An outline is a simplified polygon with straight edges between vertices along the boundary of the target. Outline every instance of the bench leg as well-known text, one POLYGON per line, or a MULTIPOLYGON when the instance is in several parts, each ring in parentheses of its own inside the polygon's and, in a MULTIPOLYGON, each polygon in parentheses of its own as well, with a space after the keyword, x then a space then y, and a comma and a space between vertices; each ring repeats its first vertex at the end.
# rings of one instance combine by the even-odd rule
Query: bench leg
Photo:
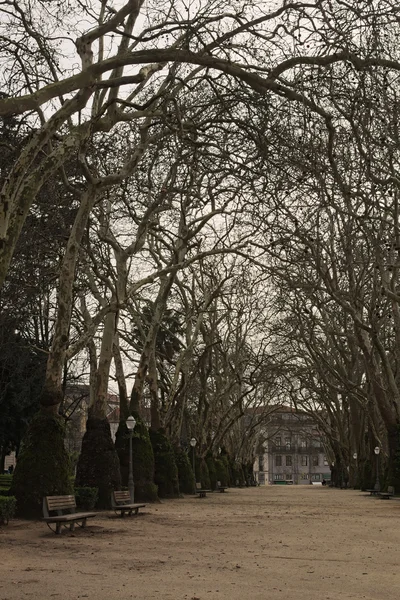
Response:
POLYGON ((135 515, 137 515, 139 510, 137 507, 135 510, 135 515))
POLYGON ((56 534, 61 534, 61 522, 57 522, 56 525, 56 534))
POLYGON ((82 520, 82 524, 81 526, 82 528, 86 527, 87 518, 86 520, 86 518, 82 520))
POLYGON ((70 524, 70 530, 72 533, 75 529, 75 524, 76 523, 72 522, 70 524))

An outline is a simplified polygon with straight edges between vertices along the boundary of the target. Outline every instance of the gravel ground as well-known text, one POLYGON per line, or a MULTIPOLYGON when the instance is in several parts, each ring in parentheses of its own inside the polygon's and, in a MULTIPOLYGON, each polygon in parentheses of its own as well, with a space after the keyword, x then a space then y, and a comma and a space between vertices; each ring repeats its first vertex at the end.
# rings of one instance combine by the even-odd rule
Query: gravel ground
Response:
POLYGON ((358 491, 327 489, 315 486, 271 486, 246 489, 231 489, 223 494, 208 494, 206 499, 188 497, 147 506, 139 516, 121 519, 110 513, 100 513, 87 527, 72 534, 66 530, 59 537, 50 532, 44 523, 15 520, 0 530, 0 600, 20 600, 25 598, 67 600, 82 598, 93 600, 157 599, 162 600, 348 600, 400 600, 400 502, 367 497, 358 491))

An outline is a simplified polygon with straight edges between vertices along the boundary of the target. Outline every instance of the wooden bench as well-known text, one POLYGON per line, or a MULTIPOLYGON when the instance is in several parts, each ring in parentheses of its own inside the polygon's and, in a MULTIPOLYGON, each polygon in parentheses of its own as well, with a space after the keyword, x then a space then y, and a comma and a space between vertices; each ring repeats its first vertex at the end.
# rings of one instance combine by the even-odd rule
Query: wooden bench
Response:
POLYGON ((369 492, 370 496, 378 496, 380 493, 380 491, 376 489, 367 489, 364 491, 369 492))
POLYGON ((378 494, 381 499, 392 499, 390 498, 394 497, 394 487, 392 486, 388 486, 388 488, 387 492, 379 492, 379 494, 378 494))
POLYGON ((147 506, 144 504, 132 503, 130 496, 129 491, 114 491, 111 495, 111 504, 112 508, 116 513, 119 512, 121 513, 121 517, 124 517, 126 512, 131 516, 133 512, 134 514, 138 514, 139 509, 147 506))
POLYGON ((227 488, 227 486, 222 486, 220 481, 217 481, 217 486, 215 491, 219 491, 220 493, 224 493, 227 488))
POLYGON ((196 485, 196 494, 199 494, 200 499, 201 498, 205 498, 207 492, 211 492, 213 490, 207 489, 203 489, 200 482, 197 482, 196 485))
POLYGON ((76 503, 74 495, 66 495, 64 496, 48 496, 43 499, 43 519, 51 530, 57 534, 61 534, 61 527, 63 524, 66 528, 68 524, 70 531, 74 531, 75 523, 82 527, 85 527, 87 519, 97 516, 97 513, 91 512, 76 512, 76 503), (56 513, 56 515, 49 514, 51 513, 56 513), (55 530, 53 527, 55 524, 55 530))

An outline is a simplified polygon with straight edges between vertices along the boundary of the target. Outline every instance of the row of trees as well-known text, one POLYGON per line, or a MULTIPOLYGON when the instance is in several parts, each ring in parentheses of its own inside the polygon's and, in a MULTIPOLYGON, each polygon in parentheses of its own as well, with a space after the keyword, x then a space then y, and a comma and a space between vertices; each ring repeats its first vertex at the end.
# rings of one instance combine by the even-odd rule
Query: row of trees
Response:
MULTIPOLYGON (((383 446, 392 483, 400 477, 398 469, 400 403, 397 369, 400 323, 397 289, 399 247, 397 155, 398 54, 395 42, 399 23, 396 4, 393 0, 360 1, 355 8, 341 0, 301 2, 208 2, 186 7, 181 2, 156 3, 131 0, 116 8, 104 0, 95 8, 80 2, 56 8, 39 0, 32 5, 18 2, 6 7, 0 49, 3 75, 1 115, 0 272, 3 310, 10 324, 17 305, 22 320, 10 326, 32 346, 46 351, 47 361, 38 414, 27 432, 13 484, 21 508, 38 507, 42 494, 68 490, 68 464, 59 417, 67 375, 84 369, 91 386, 90 411, 77 473, 78 484, 99 486, 103 503, 125 473, 127 450, 126 417, 150 407, 153 447, 197 437, 199 457, 215 456, 222 445, 234 460, 251 460, 259 427, 273 403, 290 399, 317 416, 337 467, 338 481, 346 480, 352 452, 358 451, 364 480, 370 476, 368 465, 373 446, 383 446), (110 373, 119 387, 121 422, 114 447, 107 420, 107 398, 110 373), (243 421, 245 412, 262 416, 243 421), (131 395, 126 381, 133 381, 131 395)), ((143 477, 143 487, 151 485, 151 476, 143 477)))

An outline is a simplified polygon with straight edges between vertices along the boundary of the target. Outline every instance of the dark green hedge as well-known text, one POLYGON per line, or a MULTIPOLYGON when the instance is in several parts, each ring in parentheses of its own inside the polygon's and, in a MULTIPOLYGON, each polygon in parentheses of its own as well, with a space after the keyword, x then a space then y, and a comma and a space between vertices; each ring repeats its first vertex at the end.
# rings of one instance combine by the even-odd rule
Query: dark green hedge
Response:
POLYGON ((210 482, 210 487, 209 489, 215 490, 217 486, 217 480, 218 480, 216 467, 214 458, 211 454, 206 457, 206 462, 208 470, 210 482))
POLYGON ((11 496, 0 496, 0 524, 8 524, 9 520, 15 515, 16 509, 16 498, 11 496))
MULTIPOLYGON (((136 421, 136 425, 133 434, 132 442, 133 454, 133 473, 135 488, 135 501, 143 502, 154 501, 158 501, 158 492, 157 487, 154 482, 154 454, 148 430, 138 413, 134 412, 133 415, 136 421)), ((129 459, 129 433, 125 421, 121 421, 116 436, 115 445, 119 456, 122 482, 123 487, 127 487, 128 483, 129 459)))
POLYGON ((152 444, 155 462, 155 475, 154 479, 155 483, 158 487, 158 493, 160 498, 166 498, 179 497, 179 488, 178 471, 175 459, 175 455, 170 441, 166 435, 163 429, 156 431, 149 430, 150 439, 152 444))
POLYGON ((13 477, 13 475, 9 474, 2 474, 4 475, 0 475, 0 487, 4 487, 9 488, 11 485, 13 477))
POLYGON ((207 463, 205 459, 196 457, 196 482, 200 482, 203 489, 211 489, 211 485, 209 473, 207 463))
POLYGON ((84 487, 76 487, 74 491, 76 500, 77 507, 86 510, 93 510, 95 507, 98 500, 98 488, 88 487, 82 486, 84 487))
POLYGON ((245 485, 245 478, 243 470, 242 465, 233 461, 231 461, 230 467, 232 484, 233 486, 237 486, 241 487, 245 485))
POLYGON ((107 419, 102 419, 89 417, 87 421, 86 428, 82 443, 82 448, 78 463, 75 483, 76 487, 98 488, 98 508, 109 508, 111 505, 111 491, 120 489, 121 483, 120 465, 117 453, 113 442, 109 423, 107 419))
POLYGON ((217 480, 218 481, 220 481, 222 486, 228 486, 229 484, 229 474, 228 470, 227 461, 224 460, 220 458, 214 460, 216 470, 217 480))
POLYGON ((64 446, 64 423, 60 417, 40 412, 31 420, 18 457, 18 461, 12 478, 11 493, 16 497, 18 513, 24 517, 42 516, 42 500, 44 496, 57 495, 64 495, 73 493, 70 478, 70 469, 69 458, 64 446))
POLYGON ((179 485, 179 489, 181 493, 189 494, 193 494, 195 486, 195 480, 192 467, 190 456, 183 448, 179 447, 175 447, 174 450, 175 456, 175 460, 178 470, 179 485))

